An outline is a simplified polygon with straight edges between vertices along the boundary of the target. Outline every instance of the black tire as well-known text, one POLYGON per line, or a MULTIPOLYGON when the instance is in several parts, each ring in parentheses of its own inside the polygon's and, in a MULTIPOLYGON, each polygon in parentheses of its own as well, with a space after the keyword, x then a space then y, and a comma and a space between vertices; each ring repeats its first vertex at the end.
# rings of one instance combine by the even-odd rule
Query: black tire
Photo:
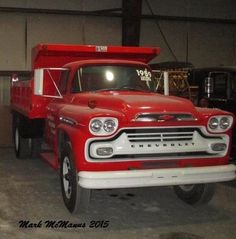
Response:
POLYGON ((190 185, 174 186, 174 190, 176 194, 180 199, 188 204, 193 205, 200 205, 207 204, 212 198, 214 194, 215 190, 215 184, 198 184, 194 185, 190 185))
POLYGON ((20 134, 19 128, 16 125, 13 129, 14 135, 14 144, 15 154, 18 159, 24 159, 30 157, 31 153, 31 142, 29 138, 23 138, 20 134))
POLYGON ((83 188, 78 185, 78 178, 77 173, 75 167, 73 153, 71 148, 71 144, 68 142, 66 142, 62 151, 60 161, 60 177, 62 194, 65 205, 70 212, 74 214, 77 213, 81 213, 86 211, 88 207, 90 200, 91 191, 92 190, 83 188))

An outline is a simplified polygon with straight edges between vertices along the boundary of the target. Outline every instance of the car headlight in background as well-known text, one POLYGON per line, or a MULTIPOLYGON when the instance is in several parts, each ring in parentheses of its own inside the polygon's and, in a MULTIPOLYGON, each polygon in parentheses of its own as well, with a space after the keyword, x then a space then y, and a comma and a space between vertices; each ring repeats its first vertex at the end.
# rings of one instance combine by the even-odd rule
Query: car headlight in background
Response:
POLYGON ((211 132, 224 132, 230 129, 233 123, 233 117, 231 116, 220 115, 218 116, 214 116, 209 119, 208 124, 208 130, 211 132))
POLYGON ((89 124, 89 129, 92 134, 98 136, 105 136, 113 134, 117 129, 118 127, 118 119, 111 117, 96 117, 91 120, 89 124))

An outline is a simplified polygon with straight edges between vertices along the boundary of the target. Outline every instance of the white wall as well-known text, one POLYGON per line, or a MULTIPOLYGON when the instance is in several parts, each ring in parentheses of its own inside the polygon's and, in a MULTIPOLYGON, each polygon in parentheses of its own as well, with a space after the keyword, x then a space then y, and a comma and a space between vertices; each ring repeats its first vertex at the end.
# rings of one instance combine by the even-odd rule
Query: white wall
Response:
MULTIPOLYGON (((165 21, 159 21, 160 26, 166 37, 170 46, 174 53, 180 61, 185 61, 186 58, 196 66, 231 65, 236 64, 236 25, 199 22, 165 21), (188 58, 187 55, 187 37, 188 39, 188 58)), ((199 1, 193 0, 165 0, 165 4, 160 0, 149 0, 155 14, 159 15, 170 16, 196 17, 201 18, 231 19, 236 20, 236 3, 232 0, 197 0, 199 1)), ((142 20, 141 37, 141 45, 155 45, 159 44, 161 47, 161 53, 160 57, 155 59, 155 62, 160 61, 172 61, 174 59, 163 40, 163 39, 154 21, 146 20, 142 20)), ((143 13, 149 14, 150 12, 144 0, 143 13)))
MULTIPOLYGON (((169 44, 179 61, 185 61, 186 58, 196 66, 196 67, 220 65, 236 65, 236 51, 235 47, 236 39, 236 26, 229 25, 202 23, 190 23, 180 22, 160 21, 160 23, 162 30, 165 34, 169 44), (187 36, 188 38, 188 52, 187 49, 187 36)), ((141 45, 150 46, 154 46, 159 45, 161 48, 161 53, 159 57, 154 60, 155 62, 162 61, 174 61, 174 58, 167 47, 159 31, 154 22, 145 20, 146 21, 142 21, 141 36, 141 45)))
MULTIPOLYGON (((86 44, 111 45, 120 45, 122 28, 121 23, 121 18, 75 16, 63 15, 37 14, 21 14, 0 12, 0 70, 23 70, 30 69, 31 48, 40 42, 51 43, 86 44)), ((208 23, 173 21, 159 21, 161 27, 173 51, 179 60, 186 60, 187 34, 188 32, 188 60, 192 62, 195 66, 226 65, 232 65, 236 64, 236 25, 208 23)), ((177 0, 149 0, 155 13, 159 15, 180 16, 231 19, 236 19, 236 3, 232 0, 177 0)), ((86 10, 91 11, 95 10, 121 7, 121 0, 72 0, 68 1, 62 0, 23 0, 19 1, 15 0, 0 0, 0 7, 13 7, 76 10, 86 10)), ((147 46, 161 46, 161 55, 154 61, 172 61, 173 57, 167 47, 158 29, 153 20, 142 20, 140 45, 147 46)), ((144 0, 143 0, 143 13, 150 14, 144 0)))
POLYGON ((20 15, 16 14, 12 14, 0 13, 0 70, 20 69, 24 69, 25 67, 25 59, 24 61, 25 56, 24 35, 24 19, 25 18, 20 15))
POLYGON ((21 8, 19 7, 26 8, 50 9, 71 10, 87 10, 89 11, 98 10, 117 7, 121 7, 121 1, 119 0, 98 0, 100 1, 94 0, 19 0, 0 0, 0 7, 16 7, 21 8))
MULTIPOLYGON (((164 0, 166 1, 160 0, 148 0, 153 9, 154 13, 160 15, 181 16, 198 17, 213 18, 234 19, 236 16, 235 8, 235 4, 236 4, 234 0, 164 0)), ((143 13, 149 13, 149 10, 144 0, 143 1, 143 13)))

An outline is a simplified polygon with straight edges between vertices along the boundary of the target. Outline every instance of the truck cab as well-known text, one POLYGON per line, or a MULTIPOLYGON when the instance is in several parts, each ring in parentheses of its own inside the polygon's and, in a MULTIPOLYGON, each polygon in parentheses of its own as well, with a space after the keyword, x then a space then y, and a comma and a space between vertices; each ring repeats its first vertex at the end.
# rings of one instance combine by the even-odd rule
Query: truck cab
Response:
POLYGON ((192 204, 206 203, 211 199, 214 193, 214 183, 224 181, 234 180, 236 168, 230 161, 231 130, 234 122, 234 117, 231 113, 217 109, 208 109, 195 107, 191 101, 173 96, 166 96, 156 93, 154 75, 147 63, 153 58, 159 54, 159 48, 86 46, 56 45, 38 45, 33 52, 33 76, 26 82, 13 82, 12 87, 12 102, 14 142, 17 158, 28 157, 35 151, 55 169, 59 171, 63 200, 68 210, 72 213, 84 210, 88 205, 92 189, 103 189, 160 186, 173 186, 178 197, 187 203, 192 204))

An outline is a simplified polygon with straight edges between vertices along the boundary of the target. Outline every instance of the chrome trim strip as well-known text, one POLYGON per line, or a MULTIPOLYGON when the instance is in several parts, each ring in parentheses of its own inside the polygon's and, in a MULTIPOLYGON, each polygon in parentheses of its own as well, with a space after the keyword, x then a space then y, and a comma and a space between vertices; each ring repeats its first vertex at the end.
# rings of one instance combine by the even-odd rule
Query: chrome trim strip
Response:
POLYGON ((145 122, 157 122, 174 121, 196 121, 197 119, 192 114, 186 113, 179 113, 172 112, 168 112, 164 113, 138 113, 132 121, 145 122))
POLYGON ((76 120, 66 117, 60 116, 59 119, 61 122, 69 125, 74 126, 78 125, 78 122, 76 120))

